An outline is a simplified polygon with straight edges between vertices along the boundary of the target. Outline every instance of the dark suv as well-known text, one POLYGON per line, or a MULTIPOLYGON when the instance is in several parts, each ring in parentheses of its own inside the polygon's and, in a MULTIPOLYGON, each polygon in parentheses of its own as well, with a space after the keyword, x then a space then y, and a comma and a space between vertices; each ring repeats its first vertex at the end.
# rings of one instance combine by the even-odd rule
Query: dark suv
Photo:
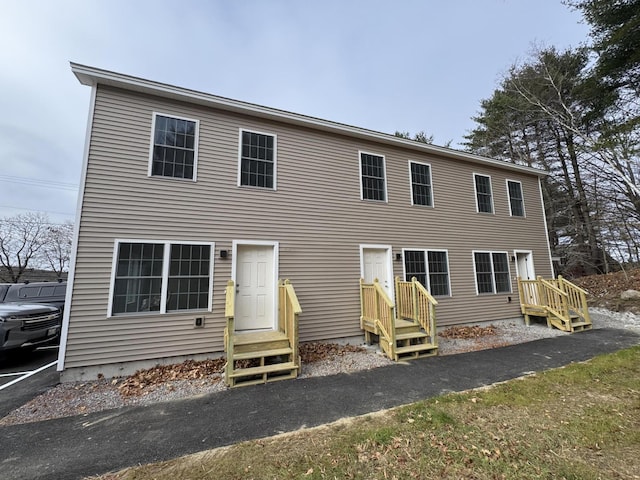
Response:
POLYGON ((66 282, 57 283, 47 282, 33 282, 35 283, 12 284, 0 284, 0 352, 22 348, 27 349, 33 349, 41 345, 52 343, 59 339, 62 320, 62 312, 66 290, 66 282))

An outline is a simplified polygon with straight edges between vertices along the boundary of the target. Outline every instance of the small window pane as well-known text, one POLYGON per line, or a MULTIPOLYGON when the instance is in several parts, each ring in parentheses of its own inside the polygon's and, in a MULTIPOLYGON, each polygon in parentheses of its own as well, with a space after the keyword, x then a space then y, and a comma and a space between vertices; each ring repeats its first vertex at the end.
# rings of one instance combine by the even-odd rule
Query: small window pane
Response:
POLYGON ((386 201, 385 183, 384 160, 382 156, 361 153, 362 191, 363 199, 383 201, 386 201))
POLYGON ((479 212, 488 213, 493 213, 493 208, 491 188, 491 181, 489 176, 479 175, 475 175, 475 181, 477 201, 477 207, 479 212))
POLYGON ((157 115, 155 125, 151 172, 155 176, 162 176, 193 179, 195 158, 195 140, 196 122, 157 115))
POLYGON ((426 286, 426 272, 425 255, 424 251, 404 251, 405 269, 405 280, 410 282, 414 276, 422 285, 426 286))
POLYGON ((411 162, 411 172, 412 190, 413 204, 431 206, 433 206, 431 186, 431 177, 430 166, 422 164, 411 162))
POLYGON ((272 189, 274 185, 274 137, 270 135, 266 135, 249 132, 243 132, 242 135, 240 175, 240 184, 245 185, 272 189))
POLYGON ((524 205, 522 189, 521 183, 512 181, 508 181, 508 189, 511 212, 511 216, 524 216, 524 205))

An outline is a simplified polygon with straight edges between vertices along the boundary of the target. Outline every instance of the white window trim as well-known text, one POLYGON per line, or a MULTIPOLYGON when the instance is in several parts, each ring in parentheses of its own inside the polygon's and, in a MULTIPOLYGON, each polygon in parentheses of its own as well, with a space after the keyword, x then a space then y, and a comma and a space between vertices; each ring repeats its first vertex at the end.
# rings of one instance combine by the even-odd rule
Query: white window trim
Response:
POLYGON ((172 314, 184 314, 193 312, 212 311, 213 287, 215 246, 215 242, 207 242, 183 240, 130 239, 116 239, 114 245, 109 293, 109 300, 107 314, 108 319, 115 316, 120 317, 159 315, 172 314), (125 313, 114 315, 112 309, 119 249, 120 243, 133 243, 160 244, 164 245, 163 258, 163 264, 160 311, 148 312, 137 312, 125 313), (210 246, 209 286, 207 306, 206 309, 181 310, 166 312, 166 296, 168 285, 168 278, 170 258, 170 246, 173 245, 205 245, 210 246))
POLYGON ((526 211, 524 197, 524 190, 521 181, 507 178, 505 181, 507 195, 509 207, 509 212, 511 217, 522 218, 526 218, 526 211), (511 198, 509 190, 509 182, 520 184, 520 192, 522 196, 522 202, 523 216, 514 216, 513 214, 511 202, 511 198))
POLYGON ((180 181, 186 181, 197 182, 198 149, 199 145, 199 120, 182 116, 154 111, 152 114, 152 123, 148 167, 148 177, 166 179, 180 181), (153 156, 155 141, 155 129, 157 116, 162 116, 186 121, 195 122, 194 154, 193 175, 192 179, 186 178, 181 178, 158 175, 152 175, 153 160, 153 156))
POLYGON ((474 273, 474 280, 476 288, 476 296, 501 295, 513 294, 513 288, 511 276, 511 272, 509 252, 507 251, 474 250, 472 252, 472 261, 474 273), (490 254, 491 262, 491 274, 493 291, 480 293, 479 291, 477 273, 475 258, 475 253, 486 253, 490 254), (509 292, 497 292, 493 262, 493 254, 505 254, 507 258, 507 263, 509 278, 509 292))
POLYGON ((278 141, 276 134, 267 132, 243 128, 239 128, 238 141, 238 155, 237 178, 237 186, 242 188, 257 189, 262 191, 277 190, 277 175, 278 153, 278 141), (242 136, 243 132, 251 133, 273 137, 274 142, 273 149, 273 188, 248 185, 242 185, 241 182, 242 148, 242 136))
POLYGON ((495 213, 494 198, 492 182, 492 179, 490 175, 478 173, 473 173, 473 179, 474 193, 476 208, 476 212, 481 214, 494 215, 495 213), (476 177, 479 176, 486 177, 489 179, 489 183, 491 200, 491 212, 481 212, 479 209, 478 194, 476 182, 476 177))
POLYGON ((420 207, 431 208, 435 208, 435 199, 433 183, 432 167, 431 163, 413 160, 408 160, 409 180, 411 200, 411 204, 420 207), (413 183, 412 179, 411 166, 412 163, 424 165, 429 167, 429 178, 431 190, 431 205, 414 204, 414 200, 413 183))
POLYGON ((358 153, 359 177, 360 193, 360 198, 361 200, 379 203, 388 203, 388 183, 387 178, 386 159, 385 155, 380 154, 366 151, 359 150, 358 153), (383 166, 384 189, 385 199, 384 201, 372 199, 364 199, 363 194, 362 169, 362 156, 363 154, 375 156, 382 158, 383 166))
POLYGON ((425 265, 427 284, 425 286, 430 293, 435 297, 440 298, 445 298, 452 297, 451 280, 450 265, 449 254, 447 249, 419 248, 402 248, 402 260, 403 278, 406 279, 406 273, 405 251, 421 251, 425 253, 425 265), (447 273, 449 295, 435 295, 431 293, 430 281, 429 274, 430 273, 428 263, 428 252, 443 252, 446 254, 447 262, 447 273))

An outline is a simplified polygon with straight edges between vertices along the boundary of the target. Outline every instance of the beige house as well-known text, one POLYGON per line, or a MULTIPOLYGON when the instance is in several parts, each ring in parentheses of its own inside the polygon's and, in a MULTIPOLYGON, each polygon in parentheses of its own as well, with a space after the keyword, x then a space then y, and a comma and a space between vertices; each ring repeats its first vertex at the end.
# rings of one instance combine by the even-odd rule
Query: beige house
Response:
POLYGON ((154 363, 222 354, 225 340, 225 290, 230 279, 235 283, 235 331, 268 331, 277 327, 278 279, 290 279, 303 312, 299 318, 299 341, 362 337, 359 281, 378 280, 393 301, 395 277, 418 279, 436 300, 438 327, 521 317, 516 278, 553 275, 540 187, 542 171, 325 120, 251 104, 73 63, 71 69, 81 83, 92 88, 76 233, 76 250, 72 262, 58 368, 65 380, 125 374, 154 363))

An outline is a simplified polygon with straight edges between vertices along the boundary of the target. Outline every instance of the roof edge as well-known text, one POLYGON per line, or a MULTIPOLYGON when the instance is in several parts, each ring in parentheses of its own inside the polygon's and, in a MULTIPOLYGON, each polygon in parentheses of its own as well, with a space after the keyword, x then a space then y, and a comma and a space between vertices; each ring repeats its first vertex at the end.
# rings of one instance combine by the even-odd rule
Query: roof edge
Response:
POLYGON ((268 107, 175 86, 76 63, 70 62, 71 70, 82 85, 91 86, 103 84, 188 102, 211 106, 224 110, 251 115, 345 135, 408 148, 426 153, 436 154, 444 157, 488 165, 538 176, 545 176, 549 173, 537 168, 521 165, 435 145, 422 143, 385 133, 268 107))

